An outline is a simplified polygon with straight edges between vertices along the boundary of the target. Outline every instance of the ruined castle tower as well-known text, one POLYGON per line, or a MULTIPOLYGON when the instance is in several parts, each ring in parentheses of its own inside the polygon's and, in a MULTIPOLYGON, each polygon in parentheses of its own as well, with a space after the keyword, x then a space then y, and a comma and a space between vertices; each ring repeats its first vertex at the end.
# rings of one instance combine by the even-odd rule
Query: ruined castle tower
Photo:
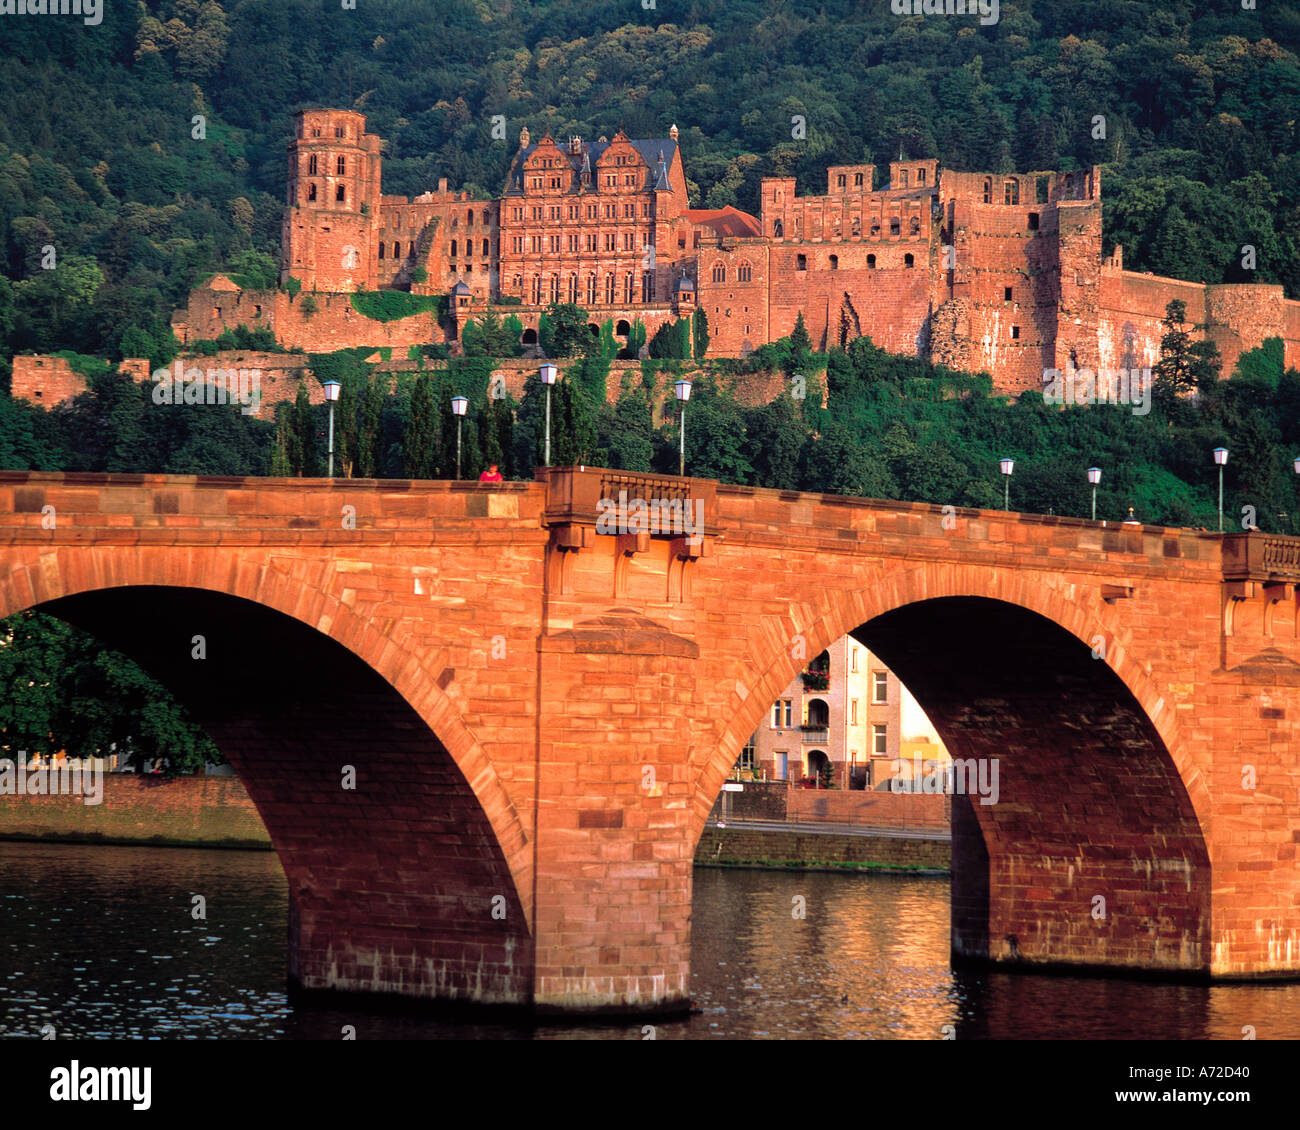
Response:
POLYGON ((372 290, 377 286, 375 251, 381 187, 380 138, 365 132, 365 118, 362 114, 340 110, 305 110, 295 116, 295 133, 288 145, 287 207, 282 242, 281 282, 292 276, 300 280, 304 290, 347 292, 359 289, 372 290))

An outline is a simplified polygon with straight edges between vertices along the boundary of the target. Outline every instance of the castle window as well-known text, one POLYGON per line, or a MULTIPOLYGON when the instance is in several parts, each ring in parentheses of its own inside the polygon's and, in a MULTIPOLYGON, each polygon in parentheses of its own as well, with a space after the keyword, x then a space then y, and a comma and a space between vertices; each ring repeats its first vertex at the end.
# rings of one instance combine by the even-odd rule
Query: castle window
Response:
POLYGON ((624 283, 624 302, 629 305, 635 303, 635 275, 630 272, 625 274, 624 283))
POLYGON ((653 302, 655 297, 654 292, 654 271, 644 271, 642 274, 642 302, 647 303, 653 302))
POLYGON ((588 234, 586 237, 586 248, 588 252, 595 252, 597 249, 597 236, 594 234, 588 234))
POLYGON ((842 188, 846 187, 847 179, 846 174, 837 174, 837 186, 842 188))
POLYGON ((904 258, 904 264, 906 268, 913 268, 915 264, 914 256, 910 253, 907 253, 904 258))
POLYGON ((1028 230, 1033 231, 1039 231, 1040 217, 1039 213, 1034 212, 1028 214, 1028 230))
POLYGON ((738 281, 743 282, 747 282, 751 281, 751 266, 747 262, 743 262, 738 266, 737 277, 738 281))
POLYGON ((864 176, 861 172, 854 174, 854 183, 855 187, 861 187, 864 183, 864 176))
POLYGON ((513 289, 520 292, 522 297, 523 281, 522 276, 516 274, 513 278, 513 289))
POLYGON ((457 241, 453 239, 450 244, 450 255, 453 259, 457 257, 458 251, 458 245, 457 241))
POLYGON ((783 238, 783 222, 779 219, 773 220, 773 235, 777 238, 783 238))
POLYGON ((985 178, 983 186, 983 203, 990 204, 992 200, 992 182, 991 178, 985 178))
POLYGON ((316 175, 318 171, 318 160, 317 155, 313 154, 309 156, 308 169, 308 175, 316 175))
POLYGON ((1004 300, 1008 302, 1013 301, 1013 287, 1006 287, 1004 290, 1004 300))
POLYGON ((344 127, 340 126, 335 126, 335 138, 342 138, 345 136, 345 132, 344 127))
POLYGON ((830 270, 837 270, 839 265, 838 259, 837 255, 832 254, 829 258, 830 270))
POLYGON ((909 184, 909 173, 905 170, 900 170, 900 187, 907 188, 909 184))
POLYGON ((336 163, 336 171, 337 175, 346 175, 346 158, 343 156, 338 156, 336 163))
POLYGON ((474 214, 472 210, 468 210, 466 218, 466 227, 473 226, 474 220, 474 214))
POLYGON ((385 243, 381 240, 378 245, 378 260, 385 260, 385 243))
POLYGON ((321 136, 321 128, 315 125, 312 129, 312 136, 317 137, 321 136))
POLYGON ((486 238, 482 240, 482 249, 481 254, 485 257, 489 256, 490 252, 489 244, 489 240, 486 238))
POLYGON ((876 256, 870 253, 867 257, 867 263, 868 269, 876 269, 876 256))
POLYGON ((715 283, 722 283, 726 281, 726 266, 720 263, 715 263, 712 269, 712 281, 715 283))
POLYGON ((560 296, 560 280, 558 275, 551 277, 550 282, 549 291, 551 303, 558 303, 560 296))
POLYGON ((913 216, 910 221, 909 228, 911 236, 919 236, 921 224, 919 217, 913 216))
POLYGON ((587 304, 593 305, 597 302, 598 284, 597 275, 593 273, 589 275, 587 282, 586 295, 587 304))
POLYGON ((917 185, 921 186, 926 184, 926 169, 917 169, 917 185))
POLYGON ((604 245, 605 251, 612 251, 616 250, 616 233, 605 233, 604 245))
POLYGON ((897 236, 900 234, 901 228, 899 217, 892 217, 890 220, 890 236, 897 236))
POLYGON ((317 197, 317 187, 315 183, 309 183, 308 187, 307 198, 308 201, 316 201, 317 197))
POLYGON ((1008 205, 1017 205, 1019 202, 1019 181, 1009 180, 1004 183, 1004 203, 1008 205))
POLYGON ((807 257, 803 254, 799 254, 797 257, 796 269, 800 271, 807 271, 807 257))
POLYGON ((859 217, 854 217, 851 224, 851 235, 855 237, 860 237, 861 231, 861 221, 859 217))
POLYGON ((481 222, 483 226, 488 226, 490 221, 489 220, 489 213, 487 210, 483 210, 481 216, 481 222))
POLYGON ((532 305, 536 306, 541 304, 541 297, 542 293, 540 276, 535 275, 532 277, 531 296, 531 301, 532 305))
POLYGON ((567 299, 569 303, 576 304, 579 300, 579 282, 577 273, 569 275, 567 293, 567 299))
POLYGON ((615 301, 616 281, 614 274, 610 273, 606 275, 605 292, 605 299, 607 304, 613 305, 615 301))
POLYGON ((1014 340, 1018 340, 1020 336, 1020 327, 1014 324, 1011 328, 1011 338, 1014 340))
POLYGON ((402 224, 402 214, 398 211, 394 217, 394 226, 396 230, 401 230, 402 224))
POLYGON ((340 184, 336 189, 336 202, 344 202, 346 198, 346 191, 345 186, 340 184))

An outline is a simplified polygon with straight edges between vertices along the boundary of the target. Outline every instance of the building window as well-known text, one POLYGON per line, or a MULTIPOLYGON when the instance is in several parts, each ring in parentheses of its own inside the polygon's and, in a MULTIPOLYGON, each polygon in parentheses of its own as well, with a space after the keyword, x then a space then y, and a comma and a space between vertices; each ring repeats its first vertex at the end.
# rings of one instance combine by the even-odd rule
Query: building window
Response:
POLYGON ((751 281, 752 274, 750 264, 742 261, 738 267, 737 276, 737 280, 741 282, 747 282, 751 281))
POLYGON ((315 183, 309 183, 308 188, 307 201, 316 201, 317 197, 317 187, 315 183))
POLYGON ((338 156, 336 164, 336 171, 337 175, 346 175, 346 158, 343 156, 338 156))
POLYGON ((773 234, 775 238, 783 238, 783 225, 782 220, 778 219, 773 221, 773 234))
POLYGON ((800 271, 807 271, 807 257, 803 254, 798 254, 797 256, 796 269, 800 271))
POLYGON ((579 281, 577 273, 570 275, 568 282, 568 302, 576 305, 579 300, 579 281))
POLYGON ((864 180, 864 175, 860 172, 854 174, 854 183, 855 187, 859 187, 863 186, 864 180))
POLYGON ((558 275, 551 277, 549 291, 551 304, 559 303, 560 293, 560 280, 558 275))
POLYGON ((859 700, 855 698, 851 700, 851 717, 850 721, 852 725, 857 725, 859 721, 858 716, 858 710, 859 700))
POLYGON ((904 258, 904 264, 906 268, 913 268, 915 264, 913 253, 907 253, 904 258))
POLYGON ((910 219, 909 228, 910 234, 913 236, 917 236, 920 234, 921 222, 919 218, 914 216, 910 219))
POLYGON ((1020 336, 1020 327, 1016 325, 1011 326, 1011 338, 1014 340, 1018 340, 1020 336))
POLYGON ((1035 212, 1028 214, 1028 230, 1033 231, 1038 231, 1040 222, 1040 214, 1035 212))
POLYGON ((597 300, 598 283, 596 274, 589 274, 587 282, 587 290, 586 299, 589 304, 594 305, 597 300))
POLYGON ((792 728, 792 699, 778 699, 774 704, 772 710, 772 729, 792 728))
POLYGON ((345 136, 345 132, 344 127, 340 126, 335 126, 335 138, 342 138, 345 136))
POLYGON ((336 202, 344 202, 346 198, 345 191, 345 186, 340 184, 336 189, 336 202))
POLYGON ((378 245, 378 260, 385 260, 385 243, 381 240, 378 245))
POLYGON ((625 274, 624 283, 624 302, 629 305, 635 303, 635 275, 630 272, 625 274))
POLYGON ((610 273, 606 275, 605 296, 606 304, 613 305, 615 301, 616 281, 614 274, 610 273))
POLYGON ((541 305, 541 278, 537 275, 532 276, 531 299, 531 304, 535 306, 541 305))
POLYGON ((309 156, 308 169, 308 175, 316 175, 318 171, 318 157, 314 154, 309 156))
POLYGON ((577 234, 570 234, 567 238, 567 245, 569 253, 577 253, 579 249, 579 238, 577 234))
POLYGON ((869 269, 876 269, 876 258, 875 254, 869 254, 867 258, 867 265, 869 269))
POLYGON ((523 254, 523 237, 519 236, 514 236, 512 239, 512 249, 515 254, 523 254))
POLYGON ((984 182, 983 191, 983 202, 986 204, 990 204, 992 199, 992 183, 991 178, 986 178, 984 182))
POLYGON ((875 724, 872 728, 873 752, 875 756, 886 756, 888 752, 887 725, 883 724, 875 724))
POLYGON ((752 772, 757 768, 755 740, 752 735, 743 748, 736 765, 737 770, 752 772))
POLYGON ((1015 205, 1019 203, 1019 186, 1018 181, 1009 180, 1004 183, 1004 203, 1008 205, 1015 205))
POLYGON ((1013 287, 1004 287, 1004 300, 1008 302, 1013 301, 1013 287))
POLYGON ((926 169, 917 169, 917 185, 920 186, 925 185, 926 181, 926 169))
POLYGON ((900 221, 898 217, 894 217, 890 219, 890 236, 898 236, 900 233, 900 221))
POLYGON ((604 246, 605 250, 611 252, 616 250, 616 233, 606 233, 605 235, 604 246))
POLYGON ((829 258, 830 270, 837 270, 839 265, 838 256, 832 253, 829 258))
POLYGON ((878 671, 873 673, 873 702, 880 704, 887 703, 888 699, 888 676, 886 672, 882 671, 878 671))
POLYGON ((488 257, 490 253, 489 239, 485 238, 482 241, 482 248, 481 253, 483 257, 488 257))
POLYGON ((654 271, 644 271, 642 275, 642 299, 643 303, 650 303, 654 301, 654 271))
POLYGON ((837 187, 846 187, 847 179, 846 174, 837 174, 837 187))
POLYGON ((905 188, 909 187, 909 175, 907 170, 900 170, 900 187, 905 188))
POLYGON ((450 257, 454 259, 457 257, 457 252, 458 244, 456 240, 452 240, 450 244, 450 257))
POLYGON ((715 263, 712 269, 712 281, 715 283, 724 283, 726 280, 726 266, 720 263, 715 263))

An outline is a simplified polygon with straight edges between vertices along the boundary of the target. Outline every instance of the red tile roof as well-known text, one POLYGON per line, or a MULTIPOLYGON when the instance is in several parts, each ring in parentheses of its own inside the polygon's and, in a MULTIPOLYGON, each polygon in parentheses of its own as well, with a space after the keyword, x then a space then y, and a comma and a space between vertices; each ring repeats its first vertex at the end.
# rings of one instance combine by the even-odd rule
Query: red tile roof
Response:
POLYGON ((761 225, 755 217, 730 206, 719 209, 699 209, 687 210, 685 215, 692 224, 710 226, 720 235, 742 237, 756 237, 761 235, 761 225))

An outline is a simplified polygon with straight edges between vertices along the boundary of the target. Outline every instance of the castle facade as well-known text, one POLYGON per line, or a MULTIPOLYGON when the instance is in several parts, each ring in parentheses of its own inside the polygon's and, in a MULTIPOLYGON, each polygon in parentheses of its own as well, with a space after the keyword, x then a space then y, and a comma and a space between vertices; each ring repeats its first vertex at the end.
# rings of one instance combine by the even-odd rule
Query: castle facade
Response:
POLYGON ((520 317, 526 345, 534 344, 540 316, 551 302, 574 302, 588 309, 594 327, 609 318, 621 339, 638 318, 649 331, 702 307, 707 313, 711 356, 738 357, 790 333, 801 312, 816 347, 824 349, 863 334, 891 352, 930 358, 961 370, 989 370, 999 391, 1042 389, 1045 371, 1070 367, 1116 370, 1155 364, 1167 302, 1177 297, 1222 352, 1227 374, 1241 353, 1276 335, 1285 341, 1287 364, 1300 366, 1300 303, 1285 299, 1281 285, 1192 283, 1124 270, 1121 248, 1103 258, 1101 168, 1060 173, 992 174, 942 170, 934 160, 891 161, 883 186, 872 164, 829 167, 824 195, 799 196, 794 178, 764 178, 759 217, 734 209, 691 209, 676 126, 659 139, 532 139, 523 128, 499 197, 485 202, 440 185, 415 199, 382 195, 381 144, 358 112, 324 109, 299 112, 289 144, 281 280, 298 279, 303 291, 246 291, 222 275, 198 288, 172 322, 182 342, 212 337, 239 324, 271 327, 282 344, 320 351, 351 345, 400 347, 457 340, 463 323, 494 306, 520 317), (446 309, 382 322, 358 312, 349 295, 384 288, 448 297, 446 309))

